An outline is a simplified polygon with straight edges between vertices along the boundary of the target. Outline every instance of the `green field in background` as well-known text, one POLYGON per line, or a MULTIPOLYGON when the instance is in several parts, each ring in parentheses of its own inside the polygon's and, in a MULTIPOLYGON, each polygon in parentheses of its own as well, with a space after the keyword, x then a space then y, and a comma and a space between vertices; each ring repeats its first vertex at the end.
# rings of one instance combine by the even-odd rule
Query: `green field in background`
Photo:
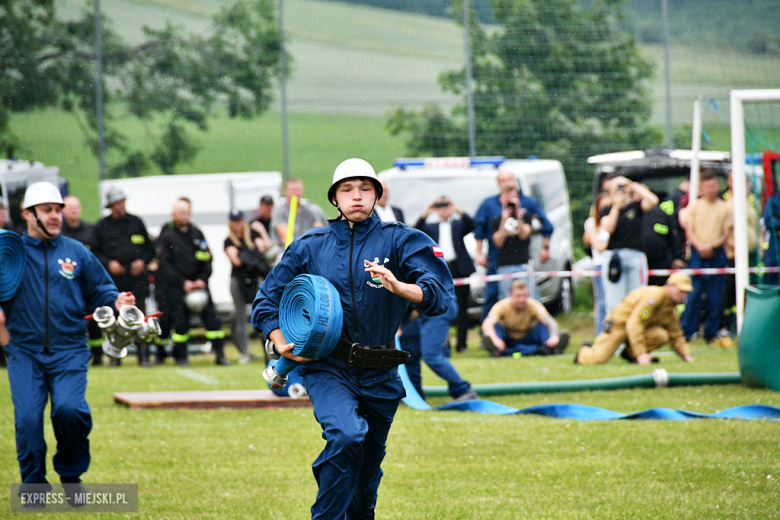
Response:
MULTIPOLYGON (((391 519, 449 519, 478 520, 625 518, 684 520, 707 518, 752 519, 777 517, 780 506, 778 423, 767 421, 702 420, 682 422, 652 421, 579 421, 526 416, 496 416, 471 413, 415 411, 401 405, 391 432, 376 516, 391 519)), ((88 393, 94 424, 90 439, 93 463, 84 477, 87 483, 139 483, 139 518, 306 519, 317 490, 310 466, 324 445, 311 409, 187 410, 129 410, 112 402, 113 392, 264 389, 261 363, 228 367, 214 366, 212 356, 192 356, 190 369, 177 369, 170 364, 141 370, 130 356, 121 369, 90 369, 88 393)), ((736 350, 711 349, 698 340, 692 347, 697 362, 687 365, 666 349, 660 365, 641 367, 616 359, 604 366, 584 367, 571 365, 574 348, 591 333, 592 316, 587 313, 558 318, 575 335, 565 356, 545 358, 497 359, 476 348, 476 335, 471 334, 468 354, 452 354, 456 369, 473 384, 607 378, 647 373, 660 366, 669 372, 717 372, 738 370, 736 350)), ((656 406, 710 413, 737 405, 759 403, 780 406, 780 393, 729 385, 503 396, 490 399, 517 408, 554 403, 579 403, 630 413, 656 406)), ((0 479, 7 483, 18 482, 12 407, 7 378, 0 373, 0 479)), ((50 463, 55 444, 48 415, 45 420, 50 463)), ((440 386, 443 382, 424 367, 423 384, 440 386)), ((8 507, 8 493, 0 495, 0 509, 8 507)), ((227 354, 235 362, 238 352, 229 344, 227 354)), ((446 403, 446 398, 430 399, 432 406, 446 403)), ((252 351, 261 352, 260 343, 252 342, 252 351)), ((57 481, 49 462, 48 478, 57 481)))
MULTIPOLYGON (((291 175, 305 179, 307 195, 328 210, 326 193, 336 165, 348 157, 361 157, 372 163, 378 170, 390 167, 393 159, 403 155, 402 139, 391 137, 384 129, 384 121, 381 117, 315 114, 311 115, 291 114, 290 119, 290 151, 291 175)), ((21 138, 23 148, 17 152, 20 158, 33 157, 45 164, 59 166, 62 175, 70 180, 72 193, 83 199, 86 219, 95 219, 98 215, 98 161, 86 148, 83 137, 73 117, 61 111, 47 110, 38 112, 15 115, 12 120, 13 131, 21 138)), ((178 173, 209 173, 259 171, 281 171, 283 167, 281 136, 281 116, 272 110, 263 117, 249 121, 221 116, 214 119, 207 133, 194 133, 199 152, 192 164, 180 166, 178 173)), ((121 126, 122 131, 128 134, 130 147, 154 148, 141 124, 133 119, 126 119, 121 126)), ((162 174, 155 167, 151 174, 162 174)))

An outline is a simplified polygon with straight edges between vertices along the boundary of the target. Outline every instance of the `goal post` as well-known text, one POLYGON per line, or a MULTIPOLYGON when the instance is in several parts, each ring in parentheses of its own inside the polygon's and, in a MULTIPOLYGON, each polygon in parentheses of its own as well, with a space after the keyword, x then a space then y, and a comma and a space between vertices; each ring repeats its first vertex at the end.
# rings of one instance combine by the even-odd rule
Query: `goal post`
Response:
MULTIPOLYGON (((732 187, 734 195, 734 207, 735 215, 745 216, 747 211, 746 164, 745 118, 744 103, 767 102, 773 102, 780 101, 780 89, 761 89, 757 90, 731 90, 730 96, 731 147, 732 159, 732 187)), ((744 320, 745 290, 749 281, 749 267, 747 233, 747 218, 734 218, 737 307, 737 330, 739 335, 744 320)))

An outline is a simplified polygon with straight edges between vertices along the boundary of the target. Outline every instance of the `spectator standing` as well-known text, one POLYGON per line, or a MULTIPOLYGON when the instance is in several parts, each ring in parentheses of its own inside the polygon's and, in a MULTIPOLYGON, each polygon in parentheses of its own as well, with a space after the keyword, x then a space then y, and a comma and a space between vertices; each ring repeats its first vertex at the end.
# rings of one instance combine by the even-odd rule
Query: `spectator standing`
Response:
POLYGON ((600 226, 611 234, 605 258, 609 262, 602 271, 602 279, 604 287, 605 310, 607 314, 632 290, 647 285, 647 258, 642 249, 642 235, 644 214, 659 203, 658 197, 645 187, 618 175, 608 184, 612 203, 600 211, 600 226))
MULTIPOLYGON (((643 219, 642 242, 642 250, 646 255, 649 269, 681 269, 685 267, 683 241, 678 232, 679 227, 675 215, 675 207, 673 201, 667 200, 647 211, 643 219)), ((648 285, 664 286, 668 276, 648 276, 648 285)))
MULTIPOLYGON (((63 484, 74 484, 69 489, 79 488, 80 478, 90 465, 89 436, 92 426, 91 411, 86 400, 87 370, 91 353, 85 348, 84 307, 112 306, 117 310, 136 302, 132 294, 118 292, 107 272, 93 254, 77 241, 61 236, 63 200, 57 187, 47 182, 36 182, 27 188, 22 205, 22 215, 28 227, 23 237, 26 250, 26 265, 18 291, 12 300, 3 303, 10 335, 8 373, 14 409, 17 453, 24 491, 25 484, 48 484, 46 476, 46 444, 44 434, 44 411, 50 400, 52 427, 58 445, 52 466, 63 484)), ((27 509, 42 509, 46 503, 28 504, 27 509)), ((66 490, 69 503, 74 495, 66 490)))
MULTIPOLYGON (((445 196, 439 198, 427 206, 417 223, 415 227, 428 235, 440 246, 453 278, 464 278, 470 276, 475 270, 472 260, 465 246, 464 237, 474 231, 475 225, 471 217, 449 198, 445 196), (439 223, 428 223, 427 218, 435 211, 439 218, 439 223), (460 215, 459 219, 452 218, 454 213, 460 215)), ((469 285, 460 285, 455 287, 455 292, 458 310, 455 322, 457 329, 457 338, 456 351, 461 352, 467 352, 468 312, 469 285)))
POLYGON ((188 352, 190 321, 190 312, 198 312, 206 330, 206 339, 211 341, 212 349, 215 353, 216 365, 231 365, 224 355, 224 332, 208 289, 208 280, 212 272, 212 256, 202 231, 190 222, 191 202, 188 198, 182 197, 173 206, 172 219, 160 234, 157 247, 160 266, 158 272, 158 295, 162 312, 160 323, 163 337, 172 337, 174 348, 174 357, 179 366, 189 366, 188 352), (192 311, 185 302, 185 297, 196 290, 205 291, 207 296, 205 305, 192 311))
POLYGON ((509 297, 501 300, 494 305, 482 326, 484 348, 489 352, 491 357, 539 355, 561 355, 569 343, 569 333, 565 330, 559 332, 558 324, 541 303, 528 297, 528 287, 524 280, 513 280, 509 297))
MULTIPOLYGON (((736 313, 736 282, 734 274, 726 276, 726 289, 724 298, 723 315, 721 322, 721 328, 716 335, 723 340, 721 345, 729 347, 733 345, 730 339, 732 326, 734 325, 736 313)), ((750 189, 750 183, 748 179, 747 191, 748 195, 746 207, 747 237, 749 256, 749 266, 755 266, 758 262, 759 256, 756 250, 758 238, 758 212, 756 208, 756 201, 750 189)), ((735 246, 734 225, 733 221, 737 216, 734 211, 733 176, 733 171, 729 171, 727 182, 728 190, 724 193, 723 197, 732 215, 732 222, 729 228, 729 234, 725 244, 725 249, 728 268, 735 268, 735 246)))
POLYGON ((11 231, 15 231, 9 219, 8 209, 3 199, 0 196, 0 229, 11 231))
POLYGON ((384 222, 389 222, 396 221, 405 223, 403 211, 400 208, 388 205, 389 191, 389 187, 385 182, 381 182, 383 189, 382 197, 378 200, 375 208, 374 209, 375 214, 384 222))
MULTIPOLYGON (((532 232, 531 217, 520 206, 519 199, 516 192, 508 192, 501 193, 500 199, 503 208, 501 216, 494 219, 492 223, 493 235, 493 242, 498 250, 497 267, 497 274, 529 273, 530 250, 530 237, 532 232)), ((499 300, 509 297, 512 279, 506 279, 499 282, 499 300)), ((529 276, 524 279, 529 289, 530 294, 535 300, 539 298, 535 277, 529 276)))
POLYGON ((242 355, 238 364, 247 364, 250 360, 246 305, 253 301, 258 289, 258 275, 251 271, 252 267, 244 262, 251 261, 253 265, 263 263, 265 259, 260 255, 252 255, 252 251, 257 252, 254 242, 251 238, 249 230, 242 212, 238 210, 232 210, 229 215, 229 233, 224 243, 224 249, 232 265, 230 284, 230 290, 234 305, 234 314, 232 328, 232 337, 235 344, 242 355))
MULTIPOLYGON (((715 175, 705 171, 700 177, 700 186, 703 197, 689 204, 685 213, 685 227, 687 238, 691 245, 690 268, 723 268, 727 263, 724 245, 729 235, 729 229, 732 224, 732 216, 729 207, 719 196, 720 185, 715 175)), ((724 275, 705 275, 693 277, 693 290, 688 300, 682 319, 682 327, 687 340, 698 334, 702 294, 707 294, 707 317, 705 322, 704 339, 709 343, 715 341, 722 315, 722 306, 726 283, 724 275)))
MULTIPOLYGON (((112 211, 95 225, 92 251, 111 276, 118 289, 131 292, 135 297, 138 308, 146 313, 145 304, 149 288, 148 274, 146 268, 155 255, 154 246, 148 235, 146 227, 140 218, 127 212, 126 207, 126 194, 120 187, 112 186, 107 193, 106 207, 112 211)), ((138 342, 138 361, 140 366, 149 367, 149 345, 145 342, 138 342)), ((111 365, 117 367, 120 363, 119 359, 112 359, 111 365)))
POLYGON ((611 197, 607 192, 603 191, 597 195, 591 208, 591 216, 585 220, 583 241, 586 246, 590 246, 593 266, 596 275, 591 278, 594 302, 595 328, 596 334, 600 333, 603 322, 606 316, 604 296, 604 288, 601 273, 607 259, 605 253, 608 246, 610 236, 608 232, 599 225, 600 221, 599 217, 600 211, 610 205, 611 197))
MULTIPOLYGON (((780 191, 776 191, 772 196, 768 198, 764 208, 764 216, 763 214, 764 226, 768 239, 765 248, 764 264, 768 267, 778 267, 780 256, 780 191)), ((764 283, 768 285, 780 286, 780 276, 776 273, 766 273, 764 276, 764 283)))
POLYGON ((274 201, 272 195, 263 195, 259 201, 259 207, 254 213, 254 219, 252 223, 259 222, 265 228, 266 232, 270 233, 272 216, 274 205, 274 201))
MULTIPOLYGON (((492 225, 495 218, 501 217, 504 207, 500 199, 500 195, 495 195, 484 200, 478 210, 475 220, 476 227, 475 232, 477 254, 476 261, 479 265, 486 267, 488 275, 496 274, 498 269, 498 249, 493 242, 494 231, 492 225), (485 239, 488 243, 488 252, 487 257, 483 252, 485 239)), ((519 192, 516 179, 510 170, 498 170, 497 181, 500 192, 513 192, 517 195, 520 202, 520 206, 530 218, 538 218, 541 223, 541 233, 543 237, 543 244, 539 260, 543 263, 549 259, 549 244, 553 229, 552 225, 538 201, 532 197, 526 196, 519 192)), ((498 282, 488 282, 485 288, 485 301, 483 305, 481 322, 483 322, 492 307, 498 299, 498 282)))
POLYGON ((324 226, 325 220, 324 211, 312 202, 303 199, 304 187, 302 180, 295 178, 290 178, 286 181, 284 192, 286 198, 275 205, 270 226, 273 228, 272 236, 273 242, 282 248, 286 246, 287 231, 290 209, 290 202, 293 196, 297 197, 298 201, 296 216, 294 227, 293 238, 297 238, 313 227, 324 226))
POLYGON ((665 285, 661 287, 655 286, 636 289, 628 295, 611 311, 605 329, 597 336, 595 345, 591 347, 590 342, 585 342, 580 348, 574 358, 575 364, 593 365, 607 363, 623 343, 629 344, 620 354, 630 362, 646 365, 653 362, 649 354, 669 342, 685 362, 693 362, 693 357, 680 327, 677 315, 677 306, 685 302, 686 297, 693 289, 689 276, 681 273, 674 273, 668 279, 665 285))
MULTIPOLYGON (((66 196, 64 198, 62 235, 76 240, 83 244, 87 249, 91 249, 94 238, 94 224, 87 222, 81 220, 82 207, 78 198, 74 196, 66 196)), ((102 332, 97 324, 93 319, 86 323, 88 340, 88 344, 92 353, 92 366, 102 366, 102 360, 103 352, 102 348, 103 338, 102 332)), ((92 310, 87 308, 85 314, 90 314, 92 310)))

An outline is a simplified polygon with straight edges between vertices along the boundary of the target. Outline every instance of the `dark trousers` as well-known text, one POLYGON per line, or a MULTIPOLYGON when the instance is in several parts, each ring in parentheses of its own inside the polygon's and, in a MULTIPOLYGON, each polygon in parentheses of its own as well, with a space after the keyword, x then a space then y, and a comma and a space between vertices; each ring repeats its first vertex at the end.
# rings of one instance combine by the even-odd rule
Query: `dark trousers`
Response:
MULTIPOLYGON (((162 338, 172 337, 176 357, 186 359, 190 325, 190 312, 184 302, 185 293, 182 287, 163 285, 157 291, 158 303, 162 312, 160 319, 162 338)), ((220 318, 210 297, 209 302, 199 316, 206 331, 206 339, 212 342, 213 350, 219 354, 223 351, 225 335, 221 328, 220 318)))
POLYGON ((373 519, 378 489, 383 474, 381 464, 386 453, 386 441, 398 406, 405 393, 396 369, 371 371, 347 367, 345 363, 335 361, 307 363, 303 379, 313 406, 315 418, 319 422, 326 445, 311 467, 319 487, 316 500, 311 509, 312 519, 373 519))
POLYGON ((450 395, 456 398, 468 391, 471 387, 470 383, 462 378, 445 355, 445 342, 450 322, 456 314, 454 303, 444 315, 430 317, 422 316, 418 319, 419 325, 419 335, 410 335, 402 334, 400 338, 401 348, 411 354, 406 366, 409 377, 419 394, 423 397, 420 360, 424 360, 435 374, 447 382, 450 395))
MULTIPOLYGON (((484 289, 484 303, 482 307, 482 312, 480 324, 484 322, 489 312, 496 303, 497 303, 499 294, 499 282, 487 282, 484 289)), ((488 265, 486 275, 492 275, 497 274, 497 266, 493 265, 488 265)))
POLYGON ((54 351, 50 353, 29 351, 12 344, 4 348, 8 355, 8 372, 15 417, 17 453, 23 483, 46 484, 46 445, 44 435, 44 408, 51 397, 51 418, 57 446, 53 461, 54 470, 62 477, 78 476, 87 471, 90 463, 89 442, 88 436, 92 427, 91 411, 85 397, 88 365, 91 355, 87 348, 54 351))
MULTIPOLYGON (((456 346, 458 350, 465 350, 467 347, 468 317, 468 306, 470 289, 470 285, 461 285, 454 288, 458 309, 458 313, 454 320, 454 324, 457 329, 457 342, 456 346)), ((456 262, 448 262, 448 266, 453 278, 462 278, 468 276, 464 274, 457 269, 456 262)))
MULTIPOLYGON (((722 318, 722 306, 726 284, 725 275, 699 275, 692 277, 693 290, 688 296, 684 313, 681 319, 681 326, 686 337, 689 341, 699 328, 701 298, 704 293, 707 297, 707 314, 704 332, 704 339, 710 342, 716 335, 722 318)), ((726 267, 726 257, 723 248, 716 250, 713 257, 709 259, 702 259, 694 247, 691 254, 690 268, 694 269, 703 268, 719 268, 726 267)))

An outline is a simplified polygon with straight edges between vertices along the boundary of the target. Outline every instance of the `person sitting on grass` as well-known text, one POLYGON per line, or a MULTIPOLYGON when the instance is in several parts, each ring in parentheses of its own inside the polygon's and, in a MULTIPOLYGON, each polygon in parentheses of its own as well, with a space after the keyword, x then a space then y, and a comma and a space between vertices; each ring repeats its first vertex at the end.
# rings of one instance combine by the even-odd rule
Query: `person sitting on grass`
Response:
POLYGON ((531 355, 555 355, 562 354, 569 342, 569 333, 565 329, 559 333, 558 324, 541 303, 528 297, 528 286, 524 280, 516 280, 512 283, 509 297, 501 300, 494 305, 482 325, 483 337, 482 347, 489 352, 491 357, 510 356, 517 357, 531 355))
POLYGON ((677 314, 677 306, 684 303, 687 296, 693 289, 690 276, 680 273, 674 273, 669 277, 665 286, 654 286, 636 289, 627 295, 613 310, 605 321, 605 326, 592 348, 589 341, 582 344, 574 359, 574 363, 586 365, 601 364, 608 362, 622 344, 627 344, 620 355, 627 361, 644 365, 657 361, 657 358, 651 358, 649 354, 669 342, 677 353, 687 362, 694 362, 689 346, 682 332, 677 314))

